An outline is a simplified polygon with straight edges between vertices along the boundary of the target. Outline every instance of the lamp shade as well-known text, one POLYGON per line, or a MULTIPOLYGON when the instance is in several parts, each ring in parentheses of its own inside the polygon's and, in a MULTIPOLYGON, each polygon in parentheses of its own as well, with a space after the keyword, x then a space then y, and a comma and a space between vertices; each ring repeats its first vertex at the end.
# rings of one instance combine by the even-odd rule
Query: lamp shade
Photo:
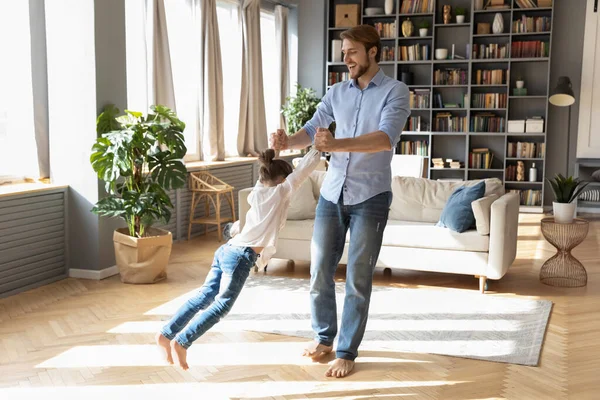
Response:
POLYGON ((556 106, 568 106, 572 105, 575 101, 574 93, 572 87, 569 77, 565 76, 559 77, 557 86, 555 87, 549 100, 550 103, 556 106))

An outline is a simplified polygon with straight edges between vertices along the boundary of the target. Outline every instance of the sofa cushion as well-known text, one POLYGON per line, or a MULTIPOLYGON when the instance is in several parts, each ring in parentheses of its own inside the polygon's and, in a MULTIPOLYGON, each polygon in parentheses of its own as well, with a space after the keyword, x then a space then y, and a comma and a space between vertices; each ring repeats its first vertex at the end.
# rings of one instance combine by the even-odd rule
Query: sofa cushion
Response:
POLYGON ((488 235, 490 232, 491 206, 493 202, 499 198, 497 194, 491 194, 475 201, 470 204, 472 208, 476 223, 477 232, 481 235, 488 235))
POLYGON ((310 180, 312 184, 313 192, 315 199, 318 200, 320 196, 320 192, 321 188, 326 176, 326 171, 315 170, 310 174, 309 179, 310 180))
MULTIPOLYGON (((489 249, 489 236, 480 235, 475 229, 460 233, 454 232, 448 229, 436 226, 432 223, 400 221, 388 220, 383 236, 382 246, 401 247, 411 247, 429 249, 487 252, 489 249)), ((346 242, 349 243, 349 235, 347 235, 346 242)))
POLYGON ((290 205, 288 209, 287 218, 289 220, 297 220, 314 219, 317 203, 313 193, 312 183, 307 178, 292 196, 290 201, 290 205))
POLYGON ((461 233, 475 226, 475 219, 471 205, 473 201, 477 200, 484 196, 485 190, 485 182, 482 181, 473 186, 463 186, 456 188, 448 200, 442 212, 437 226, 449 228, 451 230, 461 233))
POLYGON ((308 219, 306 220, 287 220, 283 229, 279 233, 279 238, 283 239, 304 240, 311 241, 313 233, 314 223, 314 219, 308 219))
MULTIPOLYGON (((442 211, 449 197, 457 187, 464 186, 473 186, 483 180, 476 180, 457 182, 438 181, 420 178, 393 176, 392 185, 393 198, 390 210, 389 219, 405 221, 415 221, 436 223, 439 219, 442 211)), ((496 178, 485 179, 486 190, 484 196, 494 193, 501 197, 504 193, 504 189, 501 181, 496 178)))

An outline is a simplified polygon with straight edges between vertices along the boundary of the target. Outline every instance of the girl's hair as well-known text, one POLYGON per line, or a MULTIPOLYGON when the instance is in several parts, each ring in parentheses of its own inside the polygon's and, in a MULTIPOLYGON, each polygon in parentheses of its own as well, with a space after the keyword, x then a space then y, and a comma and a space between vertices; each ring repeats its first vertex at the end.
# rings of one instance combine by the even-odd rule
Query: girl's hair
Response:
POLYGON ((377 51, 375 57, 376 64, 380 62, 381 54, 381 49, 382 47, 380 37, 377 31, 373 26, 369 25, 359 25, 342 32, 340 36, 341 40, 346 39, 363 44, 367 52, 373 47, 376 47, 377 51))
POLYGON ((285 178, 292 173, 292 166, 286 161, 279 159, 274 159, 275 155, 275 151, 272 149, 267 149, 259 155, 260 168, 259 173, 261 183, 276 181, 279 178, 285 178))

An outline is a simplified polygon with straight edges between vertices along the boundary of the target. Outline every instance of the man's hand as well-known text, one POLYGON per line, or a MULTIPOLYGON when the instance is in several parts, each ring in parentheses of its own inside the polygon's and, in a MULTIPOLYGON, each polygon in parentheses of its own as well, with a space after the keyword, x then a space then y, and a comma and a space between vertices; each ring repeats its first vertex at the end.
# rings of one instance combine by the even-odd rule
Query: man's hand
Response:
POLYGON ((318 150, 322 152, 326 152, 335 151, 335 146, 336 140, 328 129, 324 128, 318 128, 314 138, 314 147, 318 150))
POLYGON ((269 141, 269 147, 275 150, 284 150, 288 149, 289 143, 289 139, 287 135, 283 129, 277 129, 276 133, 271 133, 269 141))

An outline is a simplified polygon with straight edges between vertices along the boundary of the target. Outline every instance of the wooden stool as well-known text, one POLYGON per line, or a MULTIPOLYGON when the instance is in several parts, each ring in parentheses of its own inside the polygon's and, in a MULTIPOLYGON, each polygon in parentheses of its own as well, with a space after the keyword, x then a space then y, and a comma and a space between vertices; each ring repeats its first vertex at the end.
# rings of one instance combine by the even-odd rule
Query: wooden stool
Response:
POLYGON ((189 189, 193 192, 192 198, 190 215, 188 229, 188 240, 190 240, 192 224, 205 224, 205 236, 207 233, 209 224, 217 224, 219 242, 222 240, 221 224, 235 221, 235 213, 233 195, 233 186, 229 185, 207 172, 203 171, 190 173, 189 189), (221 218, 221 195, 225 195, 225 197, 229 203, 232 214, 232 218, 221 218), (195 210, 197 206, 204 197, 205 203, 205 212, 203 218, 194 218, 195 210), (210 206, 209 199, 215 210, 215 217, 209 217, 210 206))

